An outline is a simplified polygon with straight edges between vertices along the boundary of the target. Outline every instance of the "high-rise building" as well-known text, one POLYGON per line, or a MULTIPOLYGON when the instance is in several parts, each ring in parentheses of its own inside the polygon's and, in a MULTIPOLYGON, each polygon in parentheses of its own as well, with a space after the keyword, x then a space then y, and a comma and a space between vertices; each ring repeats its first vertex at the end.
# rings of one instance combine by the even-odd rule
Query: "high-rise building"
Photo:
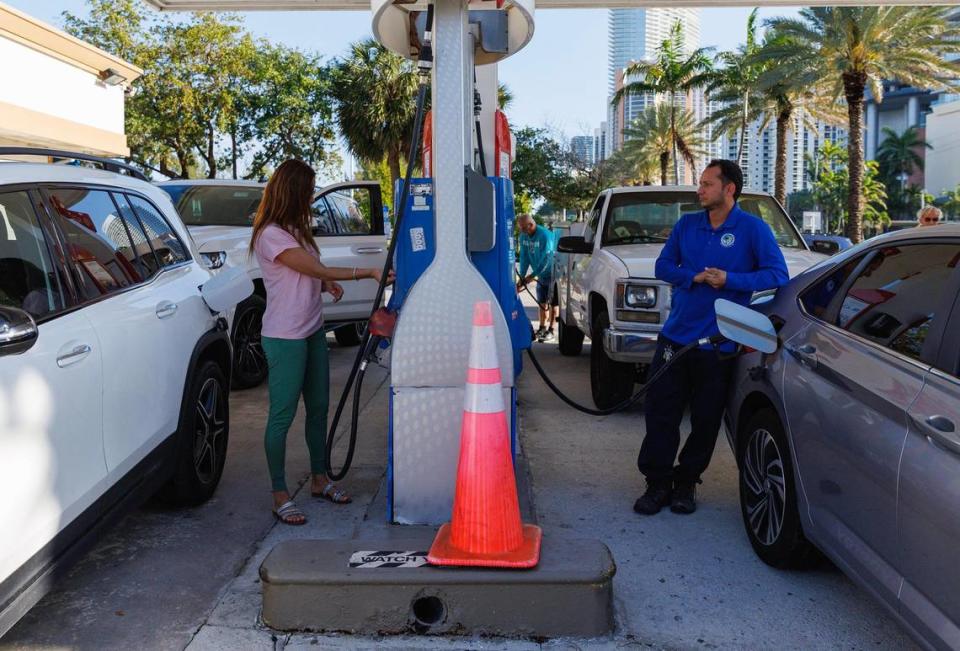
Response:
POLYGON ((608 141, 608 122, 601 122, 600 128, 594 130, 594 147, 595 145, 594 159, 596 163, 604 162, 608 157, 609 148, 608 141))
POLYGON ((624 77, 625 68, 632 62, 653 59, 657 49, 669 36, 674 25, 679 22, 683 28, 684 52, 691 53, 700 46, 700 23, 699 10, 687 8, 652 8, 648 9, 610 9, 608 19, 608 80, 609 94, 607 100, 608 129, 607 146, 610 153, 619 149, 623 142, 623 129, 628 126, 647 108, 661 102, 670 101, 698 113, 697 104, 704 104, 700 91, 671 98, 658 96, 652 93, 642 93, 628 96, 615 106, 611 105, 612 98, 619 89, 635 80, 624 77))
POLYGON ((596 163, 594 136, 576 136, 571 138, 570 145, 573 154, 585 167, 591 167, 596 163))
MULTIPOLYGON (((816 159, 816 152, 825 141, 846 145, 847 133, 843 127, 816 122, 816 129, 806 125, 807 121, 801 110, 797 111, 787 135, 786 191, 788 195, 793 192, 810 189, 812 182, 810 173, 812 164, 816 159)), ((775 187, 777 133, 775 123, 771 122, 767 127, 761 130, 761 120, 755 120, 748 127, 740 164, 743 170, 745 187, 773 194, 775 187)), ((736 161, 740 142, 740 133, 723 135, 718 139, 720 156, 736 161)))

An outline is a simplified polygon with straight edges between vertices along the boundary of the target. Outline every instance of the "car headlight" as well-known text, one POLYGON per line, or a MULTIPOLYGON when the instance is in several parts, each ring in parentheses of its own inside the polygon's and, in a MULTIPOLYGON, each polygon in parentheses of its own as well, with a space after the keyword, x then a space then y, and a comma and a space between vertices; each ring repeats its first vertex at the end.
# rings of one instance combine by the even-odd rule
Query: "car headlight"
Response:
POLYGON ((658 294, 658 290, 657 286, 628 283, 618 283, 617 290, 617 297, 618 307, 624 307, 628 309, 649 309, 656 306, 658 294))
POLYGON ((201 252, 200 257, 206 267, 212 270, 218 269, 224 266, 227 258, 227 253, 224 251, 216 251, 212 252, 201 252))

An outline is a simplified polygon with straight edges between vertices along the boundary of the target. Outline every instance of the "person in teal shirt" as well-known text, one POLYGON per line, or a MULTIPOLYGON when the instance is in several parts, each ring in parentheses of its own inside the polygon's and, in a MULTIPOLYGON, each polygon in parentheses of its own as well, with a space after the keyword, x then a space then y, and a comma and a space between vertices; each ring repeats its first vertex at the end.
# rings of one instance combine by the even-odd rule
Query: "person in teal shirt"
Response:
POLYGON ((543 226, 538 226, 529 214, 519 216, 518 223, 520 231, 519 242, 520 255, 519 260, 519 271, 520 279, 517 285, 518 292, 533 279, 537 280, 536 297, 539 306, 539 328, 535 336, 541 342, 553 337, 556 318, 557 299, 553 290, 553 273, 554 239, 553 234, 543 226))

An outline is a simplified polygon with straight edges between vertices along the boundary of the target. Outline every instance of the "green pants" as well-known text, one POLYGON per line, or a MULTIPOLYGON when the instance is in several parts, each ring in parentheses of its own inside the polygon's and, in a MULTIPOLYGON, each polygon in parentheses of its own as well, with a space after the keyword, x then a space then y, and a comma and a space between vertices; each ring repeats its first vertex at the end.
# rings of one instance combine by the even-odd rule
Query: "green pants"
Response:
POLYGON ((285 468, 286 437, 297 411, 299 399, 302 393, 306 410, 305 437, 310 456, 311 472, 318 475, 326 475, 326 443, 329 396, 329 362, 325 331, 321 330, 305 339, 283 339, 262 337, 262 345, 268 361, 269 414, 265 432, 264 444, 273 491, 286 491, 285 468))

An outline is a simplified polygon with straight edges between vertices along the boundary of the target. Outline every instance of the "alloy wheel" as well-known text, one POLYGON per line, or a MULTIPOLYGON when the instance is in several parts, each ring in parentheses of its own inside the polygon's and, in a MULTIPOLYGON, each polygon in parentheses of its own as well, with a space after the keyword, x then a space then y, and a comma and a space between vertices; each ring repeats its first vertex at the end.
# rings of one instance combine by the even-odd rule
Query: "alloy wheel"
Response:
POLYGON ((226 402, 222 385, 217 379, 212 377, 206 379, 198 395, 196 406, 197 414, 193 458, 197 478, 204 484, 216 480, 225 455, 226 433, 226 402))
POLYGON ((757 429, 752 433, 748 442, 742 472, 746 492, 744 498, 749 525, 756 539, 761 543, 768 546, 774 544, 779 537, 783 526, 786 504, 786 486, 783 461, 780 450, 773 436, 765 429, 757 429))
POLYGON ((236 369, 246 377, 260 377, 266 372, 267 362, 261 340, 262 312, 255 309, 249 309, 243 313, 235 328, 235 341, 236 369))

